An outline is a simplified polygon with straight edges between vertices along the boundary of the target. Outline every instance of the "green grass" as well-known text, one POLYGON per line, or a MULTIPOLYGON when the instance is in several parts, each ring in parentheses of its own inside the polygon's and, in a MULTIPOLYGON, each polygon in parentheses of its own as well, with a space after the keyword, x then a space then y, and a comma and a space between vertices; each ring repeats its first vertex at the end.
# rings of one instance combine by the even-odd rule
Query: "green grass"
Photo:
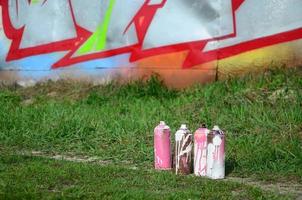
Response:
MULTIPOLYGON (((123 86, 115 83, 104 86, 98 86, 69 82, 50 82, 38 85, 32 88, 4 87, 0 90, 0 151, 42 151, 47 154, 55 153, 81 155, 97 156, 104 160, 110 160, 114 162, 127 161, 144 169, 153 168, 153 129, 160 120, 165 120, 171 128, 173 133, 178 129, 181 123, 188 123, 191 130, 195 130, 201 122, 205 122, 211 127, 216 123, 226 132, 227 142, 226 150, 227 155, 226 159, 227 173, 232 176, 254 177, 268 181, 291 181, 302 182, 302 69, 278 69, 257 75, 251 75, 241 78, 234 78, 204 86, 198 85, 181 91, 168 89, 155 76, 147 81, 138 81, 123 86)), ((30 164, 37 165, 42 164, 41 169, 53 170, 47 165, 52 161, 33 160, 30 164)), ((66 163, 66 170, 76 168, 81 175, 80 169, 96 167, 66 163)), ((118 166, 116 169, 103 167, 105 171, 109 170, 118 174, 122 171, 118 166)), ((151 177, 163 176, 173 182, 174 178, 167 175, 157 175, 152 173, 151 177)), ((16 169, 15 173, 20 173, 29 169, 24 166, 16 169)), ((1 170, 0 176, 7 176, 15 174, 1 170)), ((138 195, 143 195, 142 190, 137 187, 138 195)), ((199 181, 192 178, 183 178, 188 181, 199 181)))
POLYGON ((290 199, 290 196, 279 196, 266 192, 264 192, 257 188, 250 187, 235 183, 219 181, 214 181, 198 178, 191 176, 177 176, 170 172, 159 172, 127 169, 120 166, 103 166, 71 163, 23 156, 17 156, 1 155, 0 160, 0 199, 14 200, 19 199, 112 199, 195 199, 262 199, 290 199))

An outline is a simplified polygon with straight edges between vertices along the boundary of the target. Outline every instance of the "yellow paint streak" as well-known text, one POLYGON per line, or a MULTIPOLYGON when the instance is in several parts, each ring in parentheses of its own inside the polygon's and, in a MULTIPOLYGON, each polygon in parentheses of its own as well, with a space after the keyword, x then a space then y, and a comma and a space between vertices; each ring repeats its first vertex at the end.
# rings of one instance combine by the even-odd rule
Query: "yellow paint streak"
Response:
POLYGON ((301 48, 302 44, 302 40, 298 40, 290 42, 271 46, 251 51, 234 56, 229 58, 223 59, 219 61, 219 77, 224 78, 228 76, 244 74, 250 72, 255 72, 274 67, 279 66, 283 64, 289 67, 294 66, 298 66, 296 65, 302 64, 302 52, 301 48))
POLYGON ((271 68, 284 64, 288 66, 288 67, 302 65, 302 39, 286 43, 271 46, 251 51, 228 58, 217 61, 217 60, 195 66, 189 69, 183 69, 182 65, 186 58, 188 52, 186 51, 159 55, 139 60, 133 64, 137 67, 130 73, 135 75, 137 77, 142 77, 147 74, 147 75, 155 72, 160 74, 169 86, 180 87, 184 87, 198 82, 201 83, 215 81, 216 69, 217 64, 219 65, 218 72, 218 79, 223 79, 229 76, 240 75, 252 72, 264 71, 264 69, 271 68))

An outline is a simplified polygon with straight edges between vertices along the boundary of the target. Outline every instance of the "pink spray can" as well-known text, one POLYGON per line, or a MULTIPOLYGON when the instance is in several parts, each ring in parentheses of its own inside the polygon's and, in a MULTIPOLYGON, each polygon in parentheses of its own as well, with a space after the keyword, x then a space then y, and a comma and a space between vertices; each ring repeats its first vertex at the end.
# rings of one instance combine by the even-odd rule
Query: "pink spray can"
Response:
POLYGON ((208 134, 207 141, 208 144, 207 149, 207 176, 212 179, 223 179, 225 176, 225 135, 223 131, 217 126, 214 126, 213 130, 208 134))
POLYGON ((159 125, 155 127, 154 132, 154 161, 155 169, 162 170, 170 170, 172 167, 171 160, 171 156, 170 137, 170 130, 169 126, 166 125, 164 121, 161 121, 159 125))
POLYGON ((210 131, 207 129, 205 124, 202 124, 200 128, 195 131, 194 136, 194 174, 197 176, 206 176, 207 162, 207 137, 210 131))

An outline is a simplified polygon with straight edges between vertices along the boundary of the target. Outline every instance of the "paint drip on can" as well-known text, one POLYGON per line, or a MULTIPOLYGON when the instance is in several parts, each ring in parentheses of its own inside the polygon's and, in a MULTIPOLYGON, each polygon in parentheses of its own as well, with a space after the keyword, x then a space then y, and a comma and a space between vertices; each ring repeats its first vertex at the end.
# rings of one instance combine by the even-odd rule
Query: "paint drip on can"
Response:
POLYGON ((182 124, 180 128, 175 134, 175 166, 176 174, 181 174, 186 175, 191 173, 192 171, 192 154, 193 140, 191 132, 189 130, 185 124, 182 124))
POLYGON ((206 176, 207 166, 207 137, 210 131, 207 129, 205 124, 202 124, 199 129, 196 130, 194 134, 194 174, 197 176, 206 176))
POLYGON ((166 125, 164 121, 161 121, 159 125, 155 127, 154 132, 154 163, 155 169, 162 170, 170 170, 172 167, 171 160, 171 156, 170 137, 170 130, 169 126, 166 125))
POLYGON ((214 126, 214 127, 207 137, 207 144, 208 142, 207 149, 207 176, 212 179, 223 179, 225 176, 225 135, 223 131, 217 126, 214 126))

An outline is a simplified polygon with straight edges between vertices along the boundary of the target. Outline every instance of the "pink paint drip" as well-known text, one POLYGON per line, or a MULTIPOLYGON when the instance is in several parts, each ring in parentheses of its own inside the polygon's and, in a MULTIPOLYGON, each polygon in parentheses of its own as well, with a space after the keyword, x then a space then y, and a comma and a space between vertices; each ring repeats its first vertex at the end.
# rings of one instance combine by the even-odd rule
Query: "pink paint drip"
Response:
POLYGON ((204 127, 197 129, 194 135, 194 174, 197 176, 206 176, 206 172, 207 162, 206 163, 207 157, 207 135, 209 132, 210 131, 206 128, 204 127))
POLYGON ((154 161, 155 169, 162 170, 167 170, 171 169, 171 156, 170 137, 170 128, 164 123, 166 122, 161 121, 159 125, 154 129, 154 161))
POLYGON ((224 163, 225 161, 225 138, 223 134, 221 138, 222 139, 221 144, 220 144, 218 149, 217 152, 217 159, 218 163, 224 163))

